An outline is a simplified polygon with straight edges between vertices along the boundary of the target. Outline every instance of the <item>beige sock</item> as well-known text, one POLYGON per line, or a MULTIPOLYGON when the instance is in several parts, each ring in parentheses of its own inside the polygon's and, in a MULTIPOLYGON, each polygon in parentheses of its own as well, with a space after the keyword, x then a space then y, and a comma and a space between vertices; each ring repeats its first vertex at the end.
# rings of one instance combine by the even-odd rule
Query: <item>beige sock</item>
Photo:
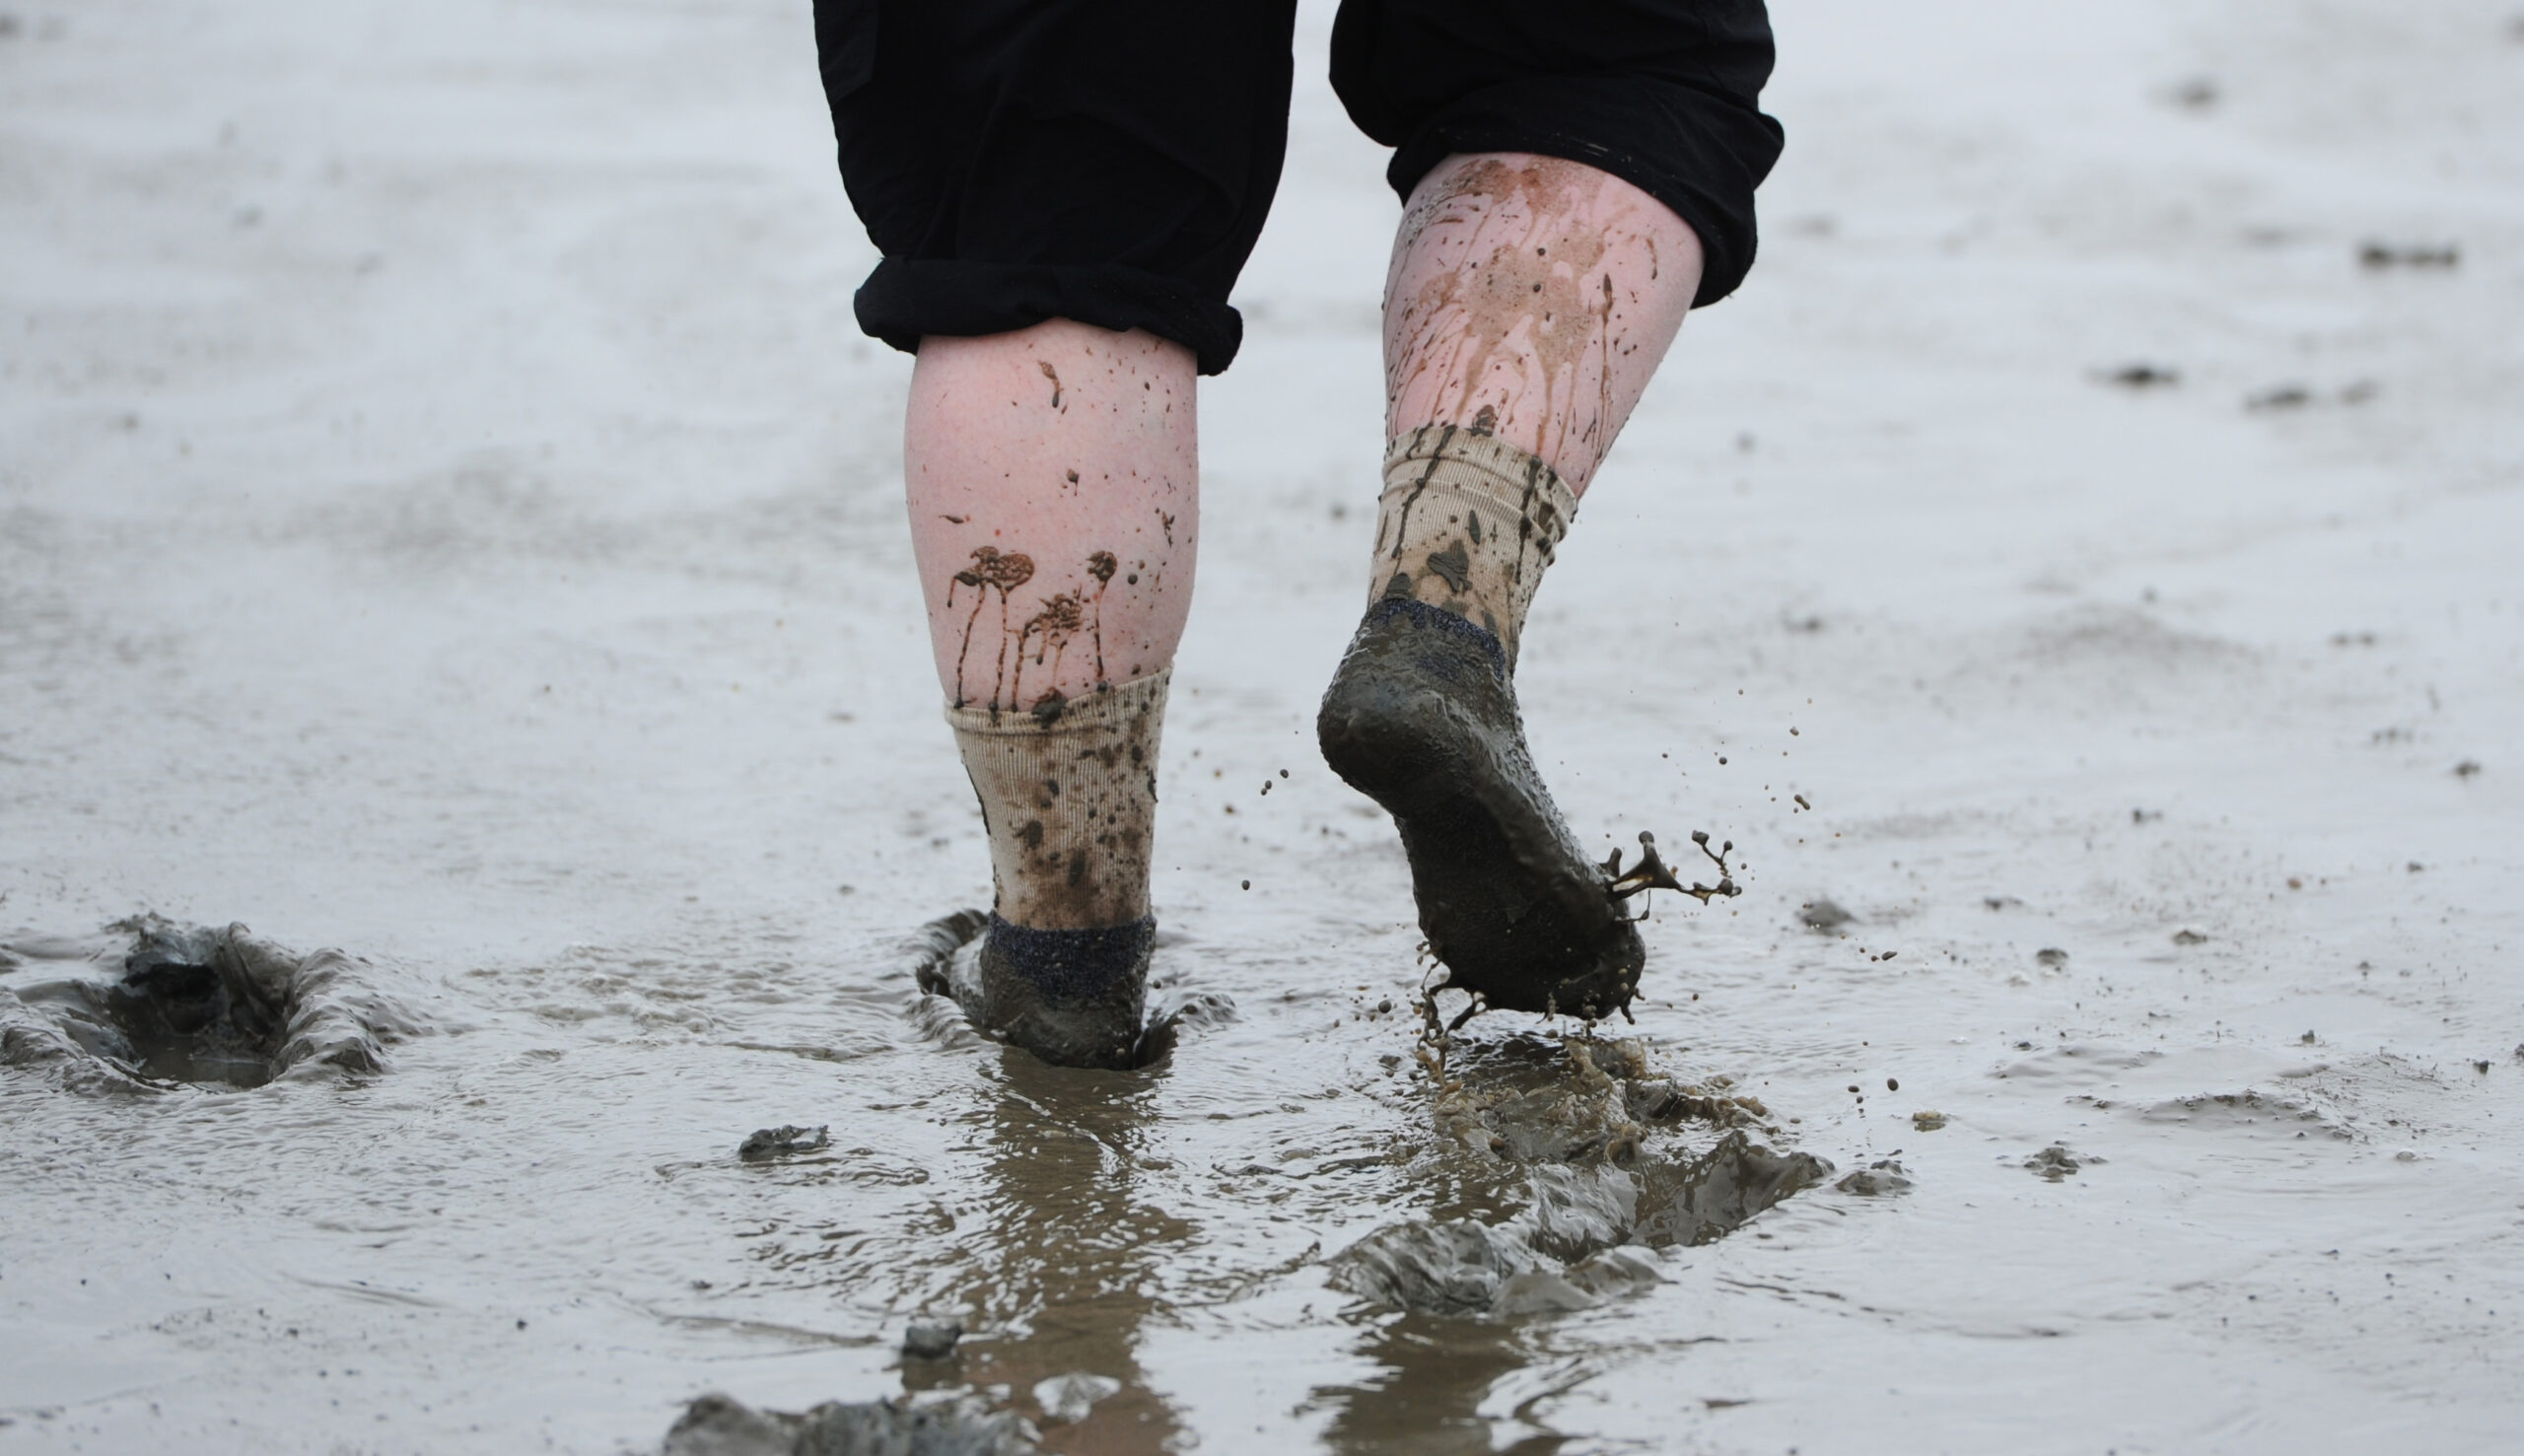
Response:
POLYGON ((993 863, 997 913, 1010 924, 1042 929, 1096 929, 1130 924, 1147 916, 1157 756, 1169 672, 1161 672, 1027 712, 949 708, 946 712, 984 814, 993 863))
POLYGON ((1497 635, 1512 668, 1527 608, 1577 509, 1577 497, 1540 458, 1468 427, 1434 424, 1395 438, 1388 445, 1378 519, 1371 601, 1401 594, 1456 613, 1497 635))

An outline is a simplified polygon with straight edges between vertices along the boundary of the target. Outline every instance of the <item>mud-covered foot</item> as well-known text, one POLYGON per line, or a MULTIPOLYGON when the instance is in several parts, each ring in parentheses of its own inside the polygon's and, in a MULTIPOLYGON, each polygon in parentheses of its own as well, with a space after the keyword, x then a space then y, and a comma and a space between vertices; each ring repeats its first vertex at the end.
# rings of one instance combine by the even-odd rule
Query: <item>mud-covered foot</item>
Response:
POLYGON ((1154 917, 1110 929, 1051 930, 1015 926, 993 913, 988 919, 973 975, 969 979, 929 971, 921 977, 922 989, 952 996, 976 1025, 1053 1065, 1124 1070, 1141 1065, 1146 982, 1155 936, 1154 917))
POLYGON ((1327 692, 1317 720, 1320 747, 1334 772, 1392 813, 1409 859, 1422 929, 1453 987, 1473 993, 1495 1008, 1601 1017, 1628 1005, 1646 961, 1643 941, 1610 893, 1606 872, 1580 853, 1531 762, 1503 649, 1494 634, 1456 614, 1405 597, 1389 596, 1369 607, 1327 692))

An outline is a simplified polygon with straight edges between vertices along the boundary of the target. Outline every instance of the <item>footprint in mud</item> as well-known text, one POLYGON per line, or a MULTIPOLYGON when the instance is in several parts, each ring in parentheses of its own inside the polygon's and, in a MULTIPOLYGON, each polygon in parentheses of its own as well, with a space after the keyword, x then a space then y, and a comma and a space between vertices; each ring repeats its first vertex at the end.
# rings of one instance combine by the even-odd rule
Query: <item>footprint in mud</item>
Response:
POLYGON ((1659 1280, 1652 1251, 1711 1243, 1831 1174, 1831 1163, 1800 1150, 1782 1153, 1754 1140, 1769 1114, 1757 1099, 1717 1086, 1694 1086, 1651 1075, 1638 1041, 1550 1043, 1521 1036, 1502 1045, 1428 1062, 1440 1086, 1434 1107, 1442 1159, 1454 1160, 1476 1199, 1521 1208, 1495 1222, 1473 1217, 1413 1220, 1374 1232, 1333 1259, 1333 1283, 1370 1304, 1430 1313, 1499 1317, 1585 1307, 1659 1280))
POLYGON ((329 948, 302 955, 253 936, 240 924, 216 931, 147 915, 109 926, 100 936, 72 939, 23 936, 0 947, 0 1066, 48 1070, 72 1089, 162 1088, 172 1083, 249 1089, 294 1073, 376 1074, 384 1069, 383 1046, 417 1030, 407 1018, 359 983, 363 964, 329 948))

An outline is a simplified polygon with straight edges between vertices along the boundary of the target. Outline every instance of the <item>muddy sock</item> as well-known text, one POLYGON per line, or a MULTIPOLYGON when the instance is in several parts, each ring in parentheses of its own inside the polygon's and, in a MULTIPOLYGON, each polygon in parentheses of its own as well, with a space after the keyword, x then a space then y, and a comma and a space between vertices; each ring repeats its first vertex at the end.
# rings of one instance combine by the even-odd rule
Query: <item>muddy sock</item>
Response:
POLYGON ((1627 1006, 1645 963, 1644 943, 1607 891, 1608 876, 1577 845, 1531 760, 1512 684, 1513 659, 1526 609, 1575 510, 1575 497, 1541 459, 1467 427, 1430 426, 1396 438, 1389 446, 1374 563, 1378 585, 1317 715, 1318 739, 1330 767, 1393 814, 1411 869, 1422 929, 1453 985, 1492 1007, 1597 1017, 1627 1006))
POLYGON ((946 710, 985 818, 993 864, 997 914, 1011 925, 1046 930, 1101 929, 1133 923, 1148 915, 1147 889, 1156 799, 1157 756, 1169 674, 1162 672, 1072 699, 1055 699, 1030 711, 946 710))
POLYGON ((1387 447, 1370 594, 1372 603, 1399 596, 1446 610, 1482 627, 1498 639, 1511 670, 1528 606, 1577 510, 1577 498, 1544 461, 1472 427, 1434 424, 1394 438, 1387 447))
POLYGON ((966 1009, 984 1027, 1053 1063, 1125 1068, 1136 1058, 1155 925, 1148 902, 1157 753, 1169 674, 1161 673, 1024 712, 948 709, 969 777, 982 806, 993 860, 996 901, 979 961, 980 983, 964 1001, 966 1009))

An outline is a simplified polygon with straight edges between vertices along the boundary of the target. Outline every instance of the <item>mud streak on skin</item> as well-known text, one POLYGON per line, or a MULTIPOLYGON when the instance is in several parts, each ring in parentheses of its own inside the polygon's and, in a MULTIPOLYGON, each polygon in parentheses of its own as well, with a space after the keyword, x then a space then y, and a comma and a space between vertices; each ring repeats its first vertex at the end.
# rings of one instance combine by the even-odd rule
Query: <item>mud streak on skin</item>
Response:
MULTIPOLYGON (((1068 646, 1084 632, 1092 639, 1096 664, 1095 687, 1108 684, 1101 638, 1101 611, 1104 595, 1119 567, 1118 558, 1109 550, 1096 550, 1085 562, 1085 574, 1095 583, 1091 595, 1084 586, 1040 598, 1040 609, 1015 630, 1014 673, 1010 672, 1010 594, 1036 575, 1032 556, 985 546, 971 552, 972 565, 951 577, 946 604, 951 610, 958 588, 973 588, 976 599, 966 620, 956 661, 954 707, 965 707, 969 701, 964 679, 972 637, 991 590, 998 590, 1003 611, 1000 652, 988 707, 991 712, 1023 708, 1022 679, 1029 646, 1036 666, 1049 665, 1056 679, 1068 646)), ((1064 699, 1056 686, 1046 689, 1031 709, 1035 710, 1064 699)))
POLYGON ((1430 455, 1428 463, 1397 516, 1392 559, 1399 562, 1401 558, 1402 542, 1407 536, 1411 512, 1427 488, 1437 469, 1445 457, 1447 444, 1451 442, 1457 426, 1449 424, 1442 427, 1437 448, 1430 455))
POLYGON ((1594 226, 1567 227, 1571 203, 1598 173, 1578 164, 1541 158, 1520 166, 1484 158, 1450 176, 1405 222, 1410 246, 1448 246, 1447 232, 1465 235, 1458 247, 1485 250, 1422 284, 1410 298, 1390 300, 1406 342, 1394 352, 1386 381, 1391 401, 1432 375, 1454 397, 1437 409, 1440 420, 1469 416, 1494 374, 1506 371, 1507 403, 1513 405, 1517 377, 1540 383, 1541 412, 1534 420, 1501 419, 1493 402, 1479 401, 1480 434, 1529 425, 1546 456, 1579 445, 1587 458, 1564 463, 1563 474, 1582 482, 1606 449, 1614 412, 1613 364, 1627 337, 1616 333, 1622 312, 1605 254, 1633 241, 1648 243, 1650 277, 1658 266, 1645 228, 1628 226, 1633 209, 1619 208, 1594 226), (1594 408, 1581 408, 1585 364, 1594 362, 1594 408), (1485 243, 1484 233, 1493 223, 1515 231, 1508 240, 1485 243))

